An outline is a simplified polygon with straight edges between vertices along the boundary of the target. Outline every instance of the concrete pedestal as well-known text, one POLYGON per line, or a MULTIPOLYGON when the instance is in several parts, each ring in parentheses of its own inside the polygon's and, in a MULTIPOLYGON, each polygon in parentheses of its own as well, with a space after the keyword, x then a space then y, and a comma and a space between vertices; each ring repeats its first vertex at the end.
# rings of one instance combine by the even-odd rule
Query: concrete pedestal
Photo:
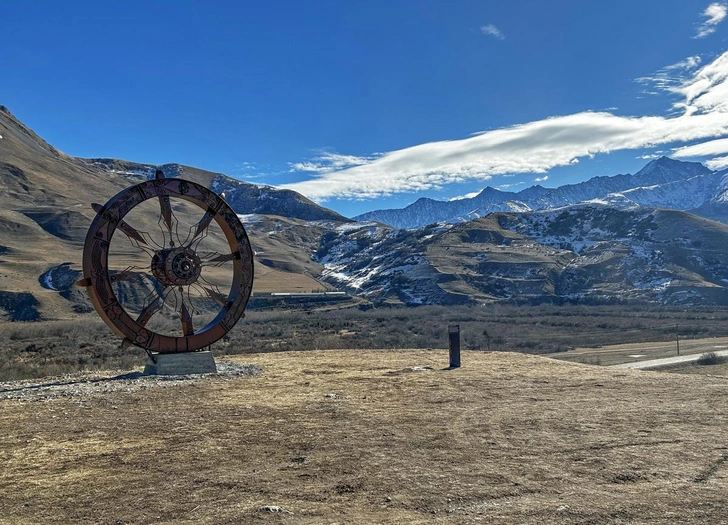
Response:
POLYGON ((216 373, 217 371, 213 355, 210 351, 202 351, 198 352, 192 352, 169 354, 162 354, 152 353, 152 357, 148 359, 144 371, 145 374, 163 375, 178 375, 197 374, 216 373))

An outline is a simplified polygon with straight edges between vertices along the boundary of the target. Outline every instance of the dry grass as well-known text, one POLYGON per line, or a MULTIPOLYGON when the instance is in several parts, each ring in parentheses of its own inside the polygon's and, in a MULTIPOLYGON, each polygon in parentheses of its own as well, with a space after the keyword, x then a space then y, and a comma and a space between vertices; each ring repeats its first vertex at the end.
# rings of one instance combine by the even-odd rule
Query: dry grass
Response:
MULTIPOLYGON (((701 353, 728 346, 728 312, 717 310, 680 310, 669 308, 643 308, 620 306, 585 307, 574 305, 527 306, 495 305, 463 307, 376 308, 364 310, 352 303, 324 306, 304 304, 288 308, 278 305, 259 305, 247 309, 246 315, 224 339, 212 346, 217 353, 235 354, 256 352, 341 349, 444 348, 448 346, 447 331, 449 324, 460 324, 462 349, 470 350, 519 351, 529 353, 547 353, 579 362, 604 365, 633 360, 629 355, 640 354, 653 358, 675 354, 675 326, 679 321, 681 353, 701 353), (614 344, 610 347, 588 348, 584 346, 614 344), (576 351, 562 352, 566 347, 578 347, 576 351)), ((0 381, 129 366, 129 360, 144 355, 138 348, 119 350, 120 339, 112 334, 95 312, 70 320, 29 323, 0 323, 0 381)), ((180 326, 176 318, 168 324, 176 329, 180 326)))
POLYGON ((702 365, 695 363, 691 363, 678 366, 673 366, 663 371, 674 373, 697 375, 707 375, 728 378, 728 363, 723 363, 712 365, 702 365))
POLYGON ((40 402, 1 401, 0 420, 0 523, 317 523, 629 523, 700 524, 725 522, 725 495, 728 489, 728 447, 725 436, 728 394, 725 379, 591 367, 518 354, 463 352, 463 369, 447 370, 447 351, 410 350, 406 351, 326 351, 246 355, 245 361, 264 367, 260 376, 231 379, 208 377, 177 387, 61 398, 40 402), (258 508, 276 505, 292 513, 271 514, 258 508), (414 366, 430 366, 433 370, 411 371, 414 366))

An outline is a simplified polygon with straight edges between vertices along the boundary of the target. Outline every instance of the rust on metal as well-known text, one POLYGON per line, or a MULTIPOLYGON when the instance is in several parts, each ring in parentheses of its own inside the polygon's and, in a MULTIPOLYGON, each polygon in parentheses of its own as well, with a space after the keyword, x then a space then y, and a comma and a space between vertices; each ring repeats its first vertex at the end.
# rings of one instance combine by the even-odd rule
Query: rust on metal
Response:
POLYGON ((227 333, 243 315, 252 291, 253 275, 253 254, 247 234, 237 215, 222 198, 202 185, 178 178, 165 178, 162 170, 157 170, 154 179, 126 188, 103 205, 92 204, 96 215, 88 231, 83 251, 83 278, 75 284, 86 287, 92 304, 102 319, 115 333, 123 338, 122 349, 134 344, 150 352, 167 353, 194 351, 208 347, 227 333), (164 234, 164 243, 155 243, 147 233, 129 225, 123 218, 145 201, 158 202, 160 225, 164 234), (113 268, 109 260, 112 238, 118 229, 143 260, 149 259, 147 267, 113 268), (201 208, 202 218, 196 222, 185 240, 176 229, 173 203, 177 198, 191 203, 201 208), (144 293, 148 294, 145 305, 138 313, 130 312, 114 290, 121 285, 130 288, 145 286, 144 293), (217 224, 228 246, 222 253, 199 253, 198 246, 211 224, 217 224), (207 267, 219 267, 227 262, 232 268, 229 289, 221 289, 205 280, 203 271, 207 267), (214 304, 213 318, 201 327, 193 316, 192 291, 214 304), (150 322, 156 316, 171 312, 178 320, 177 334, 170 335, 149 329, 150 322))

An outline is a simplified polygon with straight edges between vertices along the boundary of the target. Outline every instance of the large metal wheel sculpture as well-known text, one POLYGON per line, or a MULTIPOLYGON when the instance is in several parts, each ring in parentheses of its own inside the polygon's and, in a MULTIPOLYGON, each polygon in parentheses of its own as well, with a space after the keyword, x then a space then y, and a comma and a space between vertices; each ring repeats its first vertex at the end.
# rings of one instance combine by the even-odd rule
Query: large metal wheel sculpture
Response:
POLYGON ((97 214, 90 227, 85 241, 83 257, 83 279, 77 283, 87 288, 93 306, 108 326, 123 338, 122 347, 137 345, 148 352, 173 353, 196 351, 209 346, 230 331, 243 314, 252 290, 253 274, 253 254, 247 234, 237 215, 221 197, 198 183, 174 178, 167 179, 159 169, 156 178, 127 188, 112 198, 103 206, 93 204, 97 214), (194 217, 191 223, 177 216, 194 217))

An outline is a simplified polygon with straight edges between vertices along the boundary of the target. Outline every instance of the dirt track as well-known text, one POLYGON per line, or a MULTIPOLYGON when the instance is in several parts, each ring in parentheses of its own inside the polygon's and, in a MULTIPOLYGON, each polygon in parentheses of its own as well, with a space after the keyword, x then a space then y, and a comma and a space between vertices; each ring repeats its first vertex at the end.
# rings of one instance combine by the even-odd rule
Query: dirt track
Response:
POLYGON ((464 352, 462 369, 446 371, 447 351, 331 351, 247 355, 245 361, 263 368, 262 374, 245 377, 203 377, 160 388, 92 390, 33 401, 0 400, 0 523, 379 523, 605 523, 726 524, 725 495, 728 491, 728 381, 722 378, 602 368, 516 354, 464 352))
POLYGON ((713 337, 698 339, 686 339, 679 341, 679 355, 677 351, 678 341, 659 342, 627 343, 595 347, 579 348, 565 352, 553 354, 552 357, 565 361, 604 365, 605 366, 667 358, 672 357, 693 355, 698 356, 703 353, 712 352, 720 353, 728 349, 728 337, 713 337))

